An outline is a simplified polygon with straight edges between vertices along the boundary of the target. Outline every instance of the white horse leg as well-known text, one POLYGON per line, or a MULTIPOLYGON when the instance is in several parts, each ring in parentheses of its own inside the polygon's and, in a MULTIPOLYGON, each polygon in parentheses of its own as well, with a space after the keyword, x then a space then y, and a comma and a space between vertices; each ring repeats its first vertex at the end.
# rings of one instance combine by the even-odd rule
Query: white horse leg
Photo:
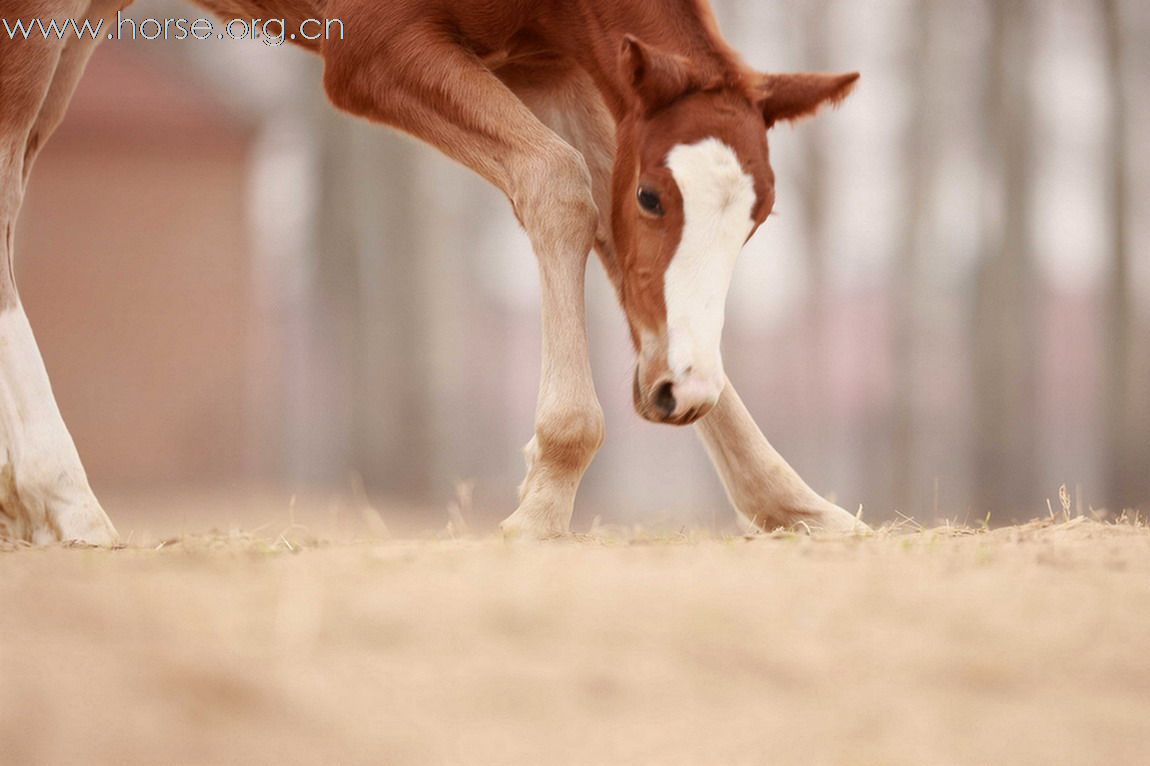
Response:
POLYGON ((569 184, 588 187, 599 213, 594 227, 584 210, 555 207, 543 212, 556 221, 532 235, 540 267, 542 290, 543 346, 542 378, 536 414, 536 433, 524 450, 528 472, 519 492, 520 504, 515 513, 500 525, 505 535, 541 538, 560 536, 568 531, 576 494, 584 473, 604 439, 603 415, 592 380, 585 318, 585 277, 588 252, 593 242, 610 270, 614 265, 613 255, 603 251, 610 248, 610 184, 614 147, 614 123, 590 78, 577 70, 545 76, 529 70, 500 72, 501 77, 537 118, 583 157, 577 173, 570 174, 569 184), (554 231, 566 232, 557 238, 554 231))
MULTIPOLYGON (((40 147, 60 121, 94 43, 35 40, 8 42, 0 49, 0 89, 5 95, 0 107, 0 298, 0 535, 39 543, 74 540, 105 545, 116 540, 116 532, 94 496, 76 450, 57 407, 38 347, 19 299, 13 275, 13 232, 32 163, 40 147)), ((78 14, 87 4, 66 4, 50 9, 52 15, 78 14)))
POLYGON ((759 528, 765 530, 802 523, 814 530, 841 532, 864 531, 868 528, 850 514, 821 497, 807 485, 765 438, 731 384, 729 379, 716 407, 695 426, 723 482, 730 500, 740 514, 759 528))
POLYGON ((106 545, 116 540, 116 532, 92 492, 77 452, 55 402, 44 365, 23 309, 17 301, 0 311, 0 485, 0 534, 37 543, 73 540, 106 545))
POLYGON ((536 415, 535 435, 525 449, 527 475, 520 489, 520 506, 501 526, 505 535, 544 538, 562 535, 568 531, 576 494, 583 475, 602 442, 604 431, 602 411, 595 392, 589 360, 584 307, 584 282, 587 253, 580 256, 575 252, 561 254, 539 251, 542 286, 543 347, 542 377, 536 415))

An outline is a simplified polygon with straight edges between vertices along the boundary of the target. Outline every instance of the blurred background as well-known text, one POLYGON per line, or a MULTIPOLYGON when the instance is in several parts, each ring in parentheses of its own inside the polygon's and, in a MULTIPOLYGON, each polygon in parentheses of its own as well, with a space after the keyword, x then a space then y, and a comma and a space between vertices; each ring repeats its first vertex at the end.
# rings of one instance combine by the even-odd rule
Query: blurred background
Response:
MULTIPOLYGON (((520 449, 530 436, 539 370, 539 305, 533 254, 501 195, 426 146, 336 113, 324 100, 319 60, 299 50, 236 41, 106 43, 97 51, 68 118, 39 161, 17 235, 19 283, 62 408, 98 493, 123 532, 167 519, 191 529, 308 513, 435 529, 454 503, 475 527, 488 528, 513 510, 523 470, 520 449)), ((771 134, 778 189, 777 213, 742 254, 732 290, 723 350, 728 372, 767 435, 813 487, 873 522, 900 518, 1001 523, 1045 515, 1063 483, 1078 508, 1150 508, 1150 100, 1150 5, 1134 0, 800 0, 713 0, 727 38, 763 70, 860 70, 862 84, 840 109, 771 134)), ((584 482, 572 526, 585 530, 597 515, 609 522, 727 527, 734 516, 693 432, 641 422, 630 403, 632 353, 621 312, 597 262, 588 285, 593 359, 609 435, 584 482)), ((201 17, 205 12, 180 3, 139 0, 128 11, 134 18, 201 17)))

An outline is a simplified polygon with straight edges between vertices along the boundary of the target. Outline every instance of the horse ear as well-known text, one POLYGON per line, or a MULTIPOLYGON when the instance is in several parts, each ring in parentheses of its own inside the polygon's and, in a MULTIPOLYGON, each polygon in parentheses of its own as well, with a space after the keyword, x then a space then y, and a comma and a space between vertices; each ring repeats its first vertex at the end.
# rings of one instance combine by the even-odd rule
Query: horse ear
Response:
POLYGON ((630 86, 645 111, 651 112, 669 104, 690 91, 704 86, 703 79, 687 58, 663 51, 647 44, 629 33, 624 39, 620 55, 620 64, 625 80, 630 86))
POLYGON ((779 120, 794 121, 814 115, 824 103, 836 105, 848 96, 853 89, 860 75, 856 72, 843 74, 800 73, 792 74, 763 74, 756 85, 757 101, 769 127, 779 120))

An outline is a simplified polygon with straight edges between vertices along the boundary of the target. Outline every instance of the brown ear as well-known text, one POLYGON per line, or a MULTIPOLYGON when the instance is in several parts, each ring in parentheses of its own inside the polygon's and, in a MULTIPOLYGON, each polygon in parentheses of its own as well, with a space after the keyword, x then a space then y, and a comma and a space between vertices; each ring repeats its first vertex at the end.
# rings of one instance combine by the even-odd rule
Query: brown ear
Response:
POLYGON ((660 50, 629 34, 624 37, 620 58, 620 63, 625 81, 629 84, 646 112, 652 112, 669 104, 689 92, 706 87, 705 79, 687 58, 660 50))
POLYGON ((763 74, 757 84, 758 102, 769 126, 780 120, 794 121, 814 115, 825 102, 836 105, 848 96, 859 78, 858 72, 842 74, 799 73, 793 74, 763 74))

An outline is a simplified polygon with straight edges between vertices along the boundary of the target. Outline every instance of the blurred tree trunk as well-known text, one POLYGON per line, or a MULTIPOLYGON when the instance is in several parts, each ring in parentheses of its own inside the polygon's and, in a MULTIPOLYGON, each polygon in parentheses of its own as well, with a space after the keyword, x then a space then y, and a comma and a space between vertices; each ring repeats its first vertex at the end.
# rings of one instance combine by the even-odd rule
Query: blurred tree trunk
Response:
POLYGON ((323 456, 328 480, 356 488, 358 483, 393 496, 419 500, 427 490, 427 360, 429 352, 423 334, 423 307, 427 290, 422 283, 419 238, 422 215, 413 187, 418 168, 410 145, 377 127, 331 112, 325 119, 317 272, 323 366, 314 371, 322 402, 312 437, 327 443, 323 456))
MULTIPOLYGON (((831 333, 830 318, 831 288, 828 270, 829 251, 828 210, 829 206, 827 140, 824 120, 812 120, 804 124, 801 131, 803 152, 799 188, 802 205, 806 249, 807 293, 804 319, 808 336, 812 343, 807 361, 805 380, 811 403, 809 413, 809 436, 818 454, 827 455, 830 451, 829 439, 832 408, 830 380, 832 375, 831 333)), ((805 0, 798 7, 803 67, 811 71, 827 70, 829 9, 827 0, 805 0)))
POLYGON ((1043 495, 1037 486, 1037 359, 1039 338, 1035 328, 1039 289, 1032 259, 1029 229, 1032 207, 1032 107, 1028 84, 1032 47, 1029 12, 1035 7, 1025 0, 993 0, 991 7, 991 35, 986 94, 987 135, 983 173, 987 175, 983 198, 984 250, 976 278, 976 302, 972 326, 974 405, 973 441, 977 512, 991 512, 999 521, 1035 513, 1043 495))
POLYGON ((1105 503, 1114 513, 1150 501, 1150 446, 1145 443, 1146 434, 1141 433, 1138 398, 1150 390, 1150 380, 1137 381, 1139 369, 1136 347, 1136 322, 1131 272, 1132 263, 1128 224, 1131 181, 1129 168, 1132 148, 1128 136, 1129 107, 1126 83, 1125 48, 1120 0, 1099 0, 1105 31, 1108 94, 1111 106, 1107 134, 1109 228, 1111 232, 1110 265, 1105 293, 1104 382, 1104 474, 1107 478, 1105 503))
POLYGON ((351 384, 347 360, 352 359, 356 304, 348 301, 358 281, 353 208, 345 179, 351 162, 347 151, 350 123, 345 117, 325 108, 314 114, 317 149, 317 180, 313 242, 315 260, 309 322, 311 330, 296 370, 304 379, 297 411, 292 415, 300 421, 292 433, 295 478, 308 484, 337 484, 344 481, 351 462, 346 435, 354 416, 347 391, 351 384))
POLYGON ((906 71, 910 73, 909 99, 911 114, 903 143, 905 188, 904 217, 893 267, 890 315, 892 319, 892 355, 894 382, 891 405, 891 463, 889 492, 896 508, 910 515, 917 515, 922 497, 916 490, 916 472, 915 413, 918 390, 916 383, 916 342, 922 330, 921 300, 924 292, 922 254, 929 228, 931 195, 937 170, 932 138, 937 127, 933 118, 938 106, 931 97, 935 54, 932 49, 934 13, 938 6, 937 0, 915 0, 908 36, 906 71))
POLYGON ((358 315, 354 364, 355 419, 352 425, 353 465, 368 485, 418 501, 426 495, 430 428, 428 368, 432 336, 424 310, 432 292, 422 278, 427 257, 420 234, 430 226, 418 199, 419 162, 416 145, 374 125, 358 123, 353 148, 360 160, 349 180, 355 194, 358 234, 358 315))

